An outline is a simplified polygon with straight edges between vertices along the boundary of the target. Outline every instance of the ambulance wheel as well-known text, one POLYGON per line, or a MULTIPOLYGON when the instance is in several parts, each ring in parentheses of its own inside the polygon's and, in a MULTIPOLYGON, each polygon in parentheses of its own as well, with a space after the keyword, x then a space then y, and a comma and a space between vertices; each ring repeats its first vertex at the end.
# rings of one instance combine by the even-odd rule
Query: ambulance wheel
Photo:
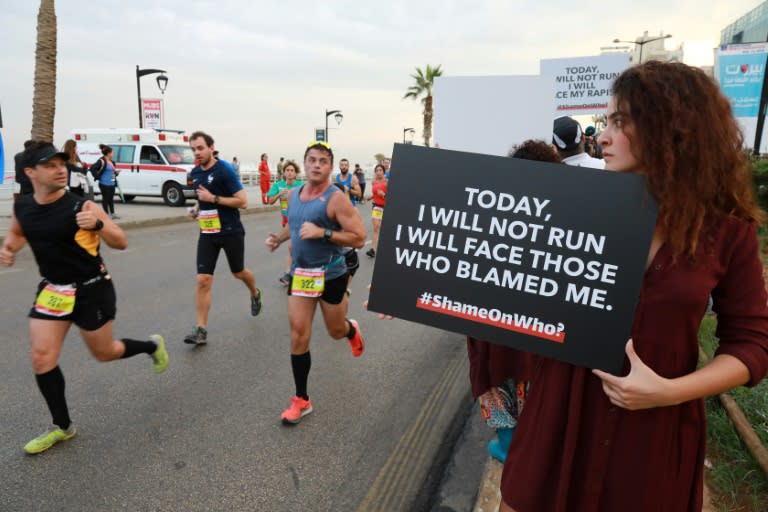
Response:
POLYGON ((133 195, 123 195, 123 197, 126 203, 132 202, 135 198, 137 196, 133 195))
POLYGON ((163 189, 163 199, 166 205, 171 206, 183 206, 185 203, 185 198, 181 186, 175 182, 171 182, 166 184, 163 189))

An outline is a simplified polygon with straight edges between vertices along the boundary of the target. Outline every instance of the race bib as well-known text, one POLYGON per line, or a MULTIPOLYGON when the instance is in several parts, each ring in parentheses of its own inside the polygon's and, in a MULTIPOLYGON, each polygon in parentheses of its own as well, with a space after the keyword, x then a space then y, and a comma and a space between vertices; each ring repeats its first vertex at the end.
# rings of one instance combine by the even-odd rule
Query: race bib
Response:
POLYGON ((211 210, 200 210, 198 217, 201 233, 209 234, 214 233, 219 233, 221 230, 221 221, 219 215, 218 210, 215 209, 211 210))
POLYGON ((71 285, 56 285, 49 283, 41 290, 36 299, 34 309, 39 313, 57 317, 62 317, 72 313, 75 305, 75 287, 71 285))
POLYGON ((321 296, 324 290, 325 278, 325 271, 321 268, 309 269, 295 268, 291 286, 291 295, 298 296, 315 298, 321 296))
POLYGON ((382 207, 374 206, 372 212, 372 218, 375 219, 381 220, 383 217, 383 213, 384 209, 382 207))

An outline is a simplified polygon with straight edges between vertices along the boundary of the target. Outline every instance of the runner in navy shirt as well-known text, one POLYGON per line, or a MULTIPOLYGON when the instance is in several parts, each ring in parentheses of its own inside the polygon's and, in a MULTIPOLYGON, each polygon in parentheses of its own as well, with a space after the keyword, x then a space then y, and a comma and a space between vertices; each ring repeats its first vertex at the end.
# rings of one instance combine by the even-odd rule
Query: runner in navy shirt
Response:
POLYGON ((197 345, 207 344, 207 321, 212 299, 211 292, 214 272, 219 253, 223 249, 226 255, 232 275, 243 282, 250 292, 250 305, 252 317, 258 315, 261 309, 261 292, 256 286, 255 279, 252 272, 244 267, 245 233, 238 209, 247 207, 247 196, 238 177, 230 165, 221 162, 214 157, 214 139, 204 132, 193 132, 190 138, 190 145, 199 164, 190 172, 198 199, 196 206, 190 209, 189 216, 198 221, 200 232, 197 249, 196 326, 193 332, 184 338, 185 343, 197 345))

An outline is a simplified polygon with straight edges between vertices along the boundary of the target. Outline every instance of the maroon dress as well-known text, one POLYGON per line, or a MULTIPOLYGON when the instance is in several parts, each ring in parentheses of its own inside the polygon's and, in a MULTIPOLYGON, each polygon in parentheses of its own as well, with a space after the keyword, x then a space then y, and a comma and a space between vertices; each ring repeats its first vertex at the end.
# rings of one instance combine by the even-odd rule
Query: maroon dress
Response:
POLYGON ((521 351, 505 346, 481 340, 471 337, 467 337, 467 345, 469 361, 469 373, 473 397, 477 398, 492 387, 500 387, 507 379, 513 379, 517 381, 531 381, 534 373, 537 358, 534 354, 521 351))
MULTIPOLYGON (((540 357, 531 389, 504 467, 501 487, 503 500, 518 512, 695 512, 701 512, 706 432, 706 418, 702 398, 678 405, 631 412, 611 404, 602 389, 600 380, 587 369, 540 357)), ((711 292, 718 321, 716 334, 721 341, 717 354, 730 354, 749 367, 749 386, 757 385, 768 371, 768 311, 755 227, 744 221, 730 218, 721 221, 698 253, 698 265, 679 260, 673 264, 670 248, 663 244, 645 274, 632 328, 633 345, 641 360, 662 377, 676 378, 696 371, 698 350, 697 332, 711 292)))

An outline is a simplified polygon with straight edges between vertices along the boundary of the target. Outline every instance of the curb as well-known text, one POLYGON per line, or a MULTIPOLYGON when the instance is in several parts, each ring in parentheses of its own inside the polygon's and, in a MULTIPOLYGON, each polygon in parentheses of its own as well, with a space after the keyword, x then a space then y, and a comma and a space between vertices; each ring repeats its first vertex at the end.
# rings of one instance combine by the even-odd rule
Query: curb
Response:
MULTIPOLYGON (((186 214, 177 216, 155 218, 140 220, 118 222, 117 225, 124 230, 130 230, 140 228, 176 224, 192 221, 186 214)), ((241 215, 247 215, 279 211, 280 206, 268 206, 266 207, 253 207, 241 211, 241 215)), ((4 242, 5 235, 0 235, 0 244, 4 242)))

